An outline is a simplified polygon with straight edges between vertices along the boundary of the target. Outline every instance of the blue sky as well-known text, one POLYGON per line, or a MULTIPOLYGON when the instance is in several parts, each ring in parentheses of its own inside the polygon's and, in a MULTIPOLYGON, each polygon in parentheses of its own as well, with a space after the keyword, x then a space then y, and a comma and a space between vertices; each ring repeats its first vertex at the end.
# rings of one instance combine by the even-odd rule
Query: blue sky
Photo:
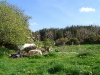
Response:
POLYGON ((20 9, 25 10, 25 14, 26 14, 33 17, 29 20, 29 24, 30 24, 29 28, 33 31, 35 31, 45 28, 64 28, 68 26, 75 25, 87 25, 94 24, 99 25, 100 23, 100 0, 6 0, 8 3, 18 6, 20 9))

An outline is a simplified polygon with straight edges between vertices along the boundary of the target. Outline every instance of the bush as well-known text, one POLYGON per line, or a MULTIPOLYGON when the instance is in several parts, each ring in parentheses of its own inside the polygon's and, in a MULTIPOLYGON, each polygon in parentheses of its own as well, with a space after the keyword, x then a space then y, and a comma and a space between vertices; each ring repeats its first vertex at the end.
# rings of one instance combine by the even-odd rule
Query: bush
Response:
POLYGON ((45 48, 46 47, 54 46, 54 42, 52 40, 46 39, 43 43, 45 48))
POLYGON ((61 64, 56 64, 56 65, 48 69, 48 71, 50 74, 54 74, 58 72, 64 71, 64 66, 61 64))
POLYGON ((61 46, 67 44, 68 40, 68 38, 60 38, 56 40, 55 46, 61 46))
POLYGON ((79 40, 77 38, 73 38, 69 40, 69 44, 74 45, 78 45, 79 44, 79 40))
POLYGON ((48 73, 52 74, 56 74, 61 72, 65 73, 64 72, 66 68, 65 68, 63 63, 55 61, 53 61, 48 64, 51 65, 48 69, 48 73))
POLYGON ((42 41, 38 41, 34 43, 36 44, 36 45, 40 47, 43 47, 44 46, 42 41))

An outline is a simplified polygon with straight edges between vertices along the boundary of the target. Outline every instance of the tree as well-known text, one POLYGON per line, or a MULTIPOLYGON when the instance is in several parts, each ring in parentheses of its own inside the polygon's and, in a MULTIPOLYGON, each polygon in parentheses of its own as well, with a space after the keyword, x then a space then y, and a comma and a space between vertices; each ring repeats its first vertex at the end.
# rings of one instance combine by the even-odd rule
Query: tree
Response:
POLYGON ((14 44, 15 45, 22 44, 26 42, 27 42, 28 37, 31 37, 31 30, 29 29, 29 25, 28 21, 30 17, 24 14, 24 12, 17 7, 13 5, 11 5, 5 2, 0 2, 0 42, 4 44, 7 43, 14 44))
POLYGON ((63 38, 63 29, 58 29, 58 31, 56 33, 56 39, 63 38))
POLYGON ((40 36, 41 41, 44 41, 46 38, 46 29, 43 29, 39 31, 41 38, 40 36))

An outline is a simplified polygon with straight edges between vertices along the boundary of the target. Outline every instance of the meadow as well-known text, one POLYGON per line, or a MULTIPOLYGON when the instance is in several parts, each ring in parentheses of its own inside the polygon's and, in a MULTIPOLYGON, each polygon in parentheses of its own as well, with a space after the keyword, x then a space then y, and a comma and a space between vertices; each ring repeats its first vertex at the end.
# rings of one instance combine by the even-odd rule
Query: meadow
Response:
POLYGON ((37 55, 32 56, 30 57, 26 57, 14 59, 10 58, 9 57, 5 55, 5 51, 9 53, 10 53, 13 51, 5 48, 0 48, 0 75, 100 75, 100 45, 92 44, 94 45, 89 45, 73 46, 65 46, 53 47, 53 51, 47 54, 41 55, 43 56, 37 55))

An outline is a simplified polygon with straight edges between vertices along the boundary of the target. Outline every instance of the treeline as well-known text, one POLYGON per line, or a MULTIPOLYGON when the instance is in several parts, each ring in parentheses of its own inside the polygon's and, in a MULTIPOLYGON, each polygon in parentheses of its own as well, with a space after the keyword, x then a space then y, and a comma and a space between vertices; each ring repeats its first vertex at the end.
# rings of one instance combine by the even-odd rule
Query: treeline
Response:
POLYGON ((76 26, 72 25, 71 27, 67 27, 62 29, 63 28, 59 29, 61 28, 55 28, 45 29, 47 28, 34 32, 33 31, 34 41, 46 41, 44 40, 49 39, 51 41, 55 41, 55 43, 59 43, 72 44, 95 44, 93 43, 99 44, 100 42, 100 27, 96 25, 82 26, 76 26))

